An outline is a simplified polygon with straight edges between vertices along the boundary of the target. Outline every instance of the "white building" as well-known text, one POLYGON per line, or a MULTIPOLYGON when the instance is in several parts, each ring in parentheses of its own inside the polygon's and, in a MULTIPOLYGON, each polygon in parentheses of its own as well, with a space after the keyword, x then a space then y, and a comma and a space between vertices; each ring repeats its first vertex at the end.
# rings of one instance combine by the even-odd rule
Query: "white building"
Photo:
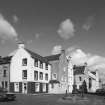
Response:
POLYGON ((10 67, 9 72, 9 91, 13 92, 22 93, 29 93, 44 92, 48 92, 48 85, 50 78, 51 70, 51 66, 45 58, 25 48, 25 47, 23 43, 19 43, 18 48, 16 51, 9 55, 11 56, 9 67, 10 67))

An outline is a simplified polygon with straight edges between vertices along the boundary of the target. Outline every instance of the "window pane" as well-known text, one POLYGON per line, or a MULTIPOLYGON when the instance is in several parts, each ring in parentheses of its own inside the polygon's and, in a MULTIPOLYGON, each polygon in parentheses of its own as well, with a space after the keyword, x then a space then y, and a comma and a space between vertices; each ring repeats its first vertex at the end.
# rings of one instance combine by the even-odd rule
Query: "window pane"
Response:
POLYGON ((3 76, 6 77, 6 70, 4 70, 3 76))
POLYGON ((2 88, 4 88, 4 81, 2 81, 2 88))
POLYGON ((79 77, 79 80, 82 81, 82 79, 83 78, 79 77))
POLYGON ((38 80, 38 71, 34 71, 34 79, 37 80, 38 80))
POLYGON ((27 65, 27 58, 24 58, 22 61, 22 65, 25 66, 27 65))
POLYGON ((6 80, 5 82, 5 88, 9 87, 8 86, 8 82, 6 80))
POLYGON ((46 62, 46 67, 45 67, 47 71, 48 69, 48 64, 46 62))
POLYGON ((43 68, 43 63, 44 62, 40 61, 40 68, 43 68))
POLYGON ((55 72, 52 76, 53 79, 57 79, 57 74, 55 72))
POLYGON ((45 80, 48 80, 48 74, 46 72, 45 76, 45 80))
POLYGON ((27 70, 23 70, 22 76, 23 74, 23 79, 27 79, 27 70))
POLYGON ((43 80, 43 74, 44 73, 40 72, 40 80, 43 80))
POLYGON ((19 83, 14 83, 14 88, 15 92, 19 92, 19 83))
POLYGON ((39 83, 35 83, 35 92, 39 92, 39 83))
POLYGON ((38 67, 38 59, 35 59, 34 64, 35 67, 38 67))
POLYGON ((44 82, 43 87, 43 92, 46 92, 46 84, 44 82))

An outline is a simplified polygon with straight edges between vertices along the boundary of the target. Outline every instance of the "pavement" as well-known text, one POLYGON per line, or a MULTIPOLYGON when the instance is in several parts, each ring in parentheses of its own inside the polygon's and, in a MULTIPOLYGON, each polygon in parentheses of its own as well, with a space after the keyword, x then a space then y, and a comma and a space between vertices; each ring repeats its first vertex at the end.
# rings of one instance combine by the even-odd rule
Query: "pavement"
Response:
POLYGON ((85 95, 85 97, 86 97, 91 101, 87 102, 82 101, 77 103, 78 102, 72 103, 71 100, 67 100, 66 102, 66 100, 62 100, 62 96, 63 97, 65 96, 62 94, 36 94, 32 95, 30 94, 26 95, 22 94, 18 94, 16 95, 16 99, 15 101, 1 102, 0 101, 0 105, 104 105, 105 103, 105 96, 88 95, 85 95))

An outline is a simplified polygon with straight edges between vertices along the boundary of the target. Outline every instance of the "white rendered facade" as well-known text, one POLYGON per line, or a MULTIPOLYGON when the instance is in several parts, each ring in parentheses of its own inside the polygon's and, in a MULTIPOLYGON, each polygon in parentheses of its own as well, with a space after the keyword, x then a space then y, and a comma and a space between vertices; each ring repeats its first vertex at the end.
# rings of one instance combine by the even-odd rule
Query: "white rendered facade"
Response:
POLYGON ((71 58, 68 58, 68 92, 71 93, 72 93, 73 88, 74 80, 73 67, 72 63, 71 58))
POLYGON ((10 80, 11 86, 9 87, 12 87, 11 91, 16 92, 28 93, 43 92, 47 92, 48 90, 48 84, 51 77, 51 65, 49 64, 45 61, 44 61, 42 57, 38 55, 35 55, 35 57, 32 56, 33 52, 31 55, 24 47, 24 45, 19 45, 19 47, 13 55, 11 59, 10 68, 10 80), (25 65, 22 64, 23 60, 24 58, 27 62, 27 64, 25 65), (37 59, 37 66, 35 66, 35 62, 37 59), (23 76, 24 75, 27 77, 23 78, 23 76), (37 75, 36 75, 35 73, 37 73, 37 75), (46 67, 47 64, 47 69, 46 67), (37 76, 37 78, 35 77, 37 76))

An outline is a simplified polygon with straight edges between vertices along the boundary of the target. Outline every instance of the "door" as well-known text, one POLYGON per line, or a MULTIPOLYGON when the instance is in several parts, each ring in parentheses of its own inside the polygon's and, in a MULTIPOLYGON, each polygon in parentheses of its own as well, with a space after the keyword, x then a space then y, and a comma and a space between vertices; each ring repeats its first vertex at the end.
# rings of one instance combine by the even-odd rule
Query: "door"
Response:
POLYGON ((27 83, 23 83, 22 89, 22 93, 27 94, 27 83))

